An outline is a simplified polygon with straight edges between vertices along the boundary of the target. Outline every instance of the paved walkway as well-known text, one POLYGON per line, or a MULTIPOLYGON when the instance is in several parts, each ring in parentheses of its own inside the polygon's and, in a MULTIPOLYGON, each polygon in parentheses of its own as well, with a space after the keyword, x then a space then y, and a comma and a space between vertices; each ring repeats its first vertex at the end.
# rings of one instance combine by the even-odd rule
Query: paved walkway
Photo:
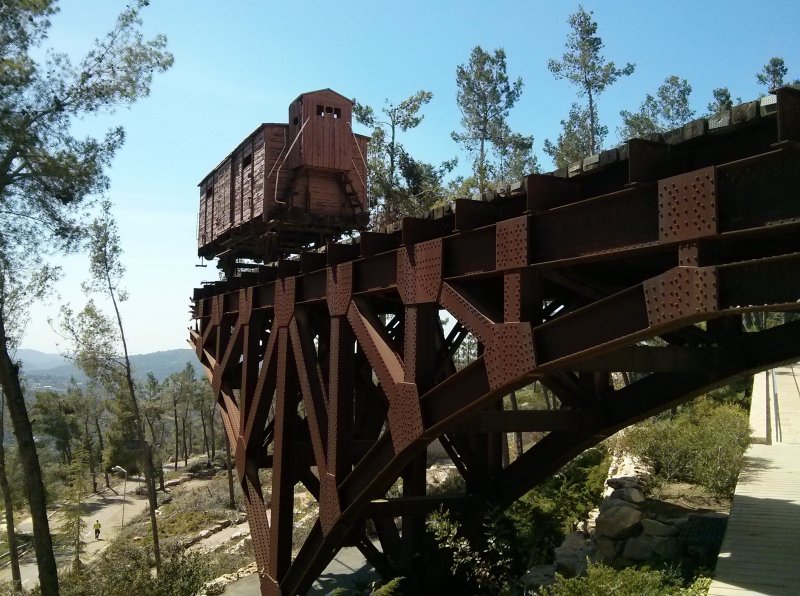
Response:
MULTIPOLYGON (((314 583, 308 595, 327 594, 339 587, 353 589, 366 586, 380 577, 366 561, 358 549, 354 547, 346 547, 341 549, 334 559, 329 564, 318 579, 314 583)), ((259 583, 257 574, 250 574, 226 586, 223 596, 251 596, 259 594, 259 583)))
POLYGON ((739 477, 726 532, 718 559, 714 580, 709 591, 709 596, 743 596, 747 594, 782 595, 800 595, 800 364, 757 375, 755 379, 750 419, 754 442, 746 453, 745 466, 739 477))
MULTIPOLYGON (((84 512, 82 516, 85 526, 83 537, 85 542, 83 560, 89 560, 99 555, 119 532, 122 521, 123 510, 122 483, 114 486, 116 493, 106 489, 101 493, 90 496, 84 503, 84 512), (94 540, 93 524, 97 519, 102 525, 100 540, 94 540)), ((38 585, 38 570, 35 559, 35 552, 31 549, 20 558, 20 569, 23 588, 31 589, 38 585)), ((129 520, 146 509, 148 503, 146 498, 137 496, 133 491, 136 485, 129 480, 124 502, 124 520, 129 520)), ((60 569, 68 567, 72 560, 72 553, 60 548, 56 550, 56 561, 60 569)), ((62 515, 58 511, 50 515, 50 531, 58 531, 62 521, 62 515)), ((17 524, 17 531, 21 533, 32 534, 32 520, 28 518, 17 524)), ((0 581, 11 581, 11 567, 6 563, 0 570, 0 581)))

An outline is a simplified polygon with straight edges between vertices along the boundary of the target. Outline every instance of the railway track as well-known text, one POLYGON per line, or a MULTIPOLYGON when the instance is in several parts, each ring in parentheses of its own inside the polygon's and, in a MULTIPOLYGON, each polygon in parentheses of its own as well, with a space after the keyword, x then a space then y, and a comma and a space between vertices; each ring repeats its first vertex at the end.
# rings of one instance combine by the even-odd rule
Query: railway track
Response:
POLYGON ((743 327, 742 314, 754 311, 791 312, 800 309, 800 92, 790 87, 711 119, 700 119, 658 138, 632 141, 551 174, 535 174, 480 201, 460 200, 421 219, 409 218, 382 232, 364 232, 354 244, 328 244, 326 252, 310 252, 194 290, 192 342, 217 395, 227 434, 236 448, 236 467, 245 496, 263 594, 303 594, 342 545, 355 545, 383 575, 403 574, 420 588, 431 580, 421 558, 427 513, 445 506, 461 518, 465 528, 475 527, 488 507, 505 507, 592 444, 632 423, 725 384, 736 377, 800 358, 800 321, 752 333, 743 327), (466 481, 464 494, 437 498, 425 493, 426 448, 437 439, 466 481), (319 502, 319 518, 295 559, 291 559, 293 487, 301 482, 319 502), (538 380, 558 397, 557 409, 508 411, 502 406, 505 394, 538 380), (540 431, 544 437, 511 462, 502 458, 505 432, 540 431), (467 335, 478 340, 478 359, 457 371, 452 358, 467 335), (621 388, 611 381, 615 372, 634 373, 636 380, 621 388), (261 487, 257 470, 272 468, 271 486, 261 487), (366 536, 368 519, 380 538, 380 551, 366 536), (387 489, 402 478, 402 497, 387 498, 387 489), (455 324, 444 326, 439 315, 444 311, 455 324))

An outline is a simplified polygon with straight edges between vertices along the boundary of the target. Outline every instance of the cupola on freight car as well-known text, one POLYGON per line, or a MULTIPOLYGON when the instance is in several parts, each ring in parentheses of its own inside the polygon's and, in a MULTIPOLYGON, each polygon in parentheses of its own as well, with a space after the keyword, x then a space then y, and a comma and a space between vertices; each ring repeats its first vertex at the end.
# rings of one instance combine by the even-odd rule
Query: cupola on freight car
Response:
POLYGON ((369 220, 366 187, 366 158, 368 137, 354 133, 351 125, 353 101, 330 89, 303 93, 289 105, 289 124, 267 123, 261 125, 200 182, 200 206, 198 236, 198 255, 207 259, 217 258, 227 266, 239 259, 267 262, 319 246, 350 231, 364 228, 369 220))

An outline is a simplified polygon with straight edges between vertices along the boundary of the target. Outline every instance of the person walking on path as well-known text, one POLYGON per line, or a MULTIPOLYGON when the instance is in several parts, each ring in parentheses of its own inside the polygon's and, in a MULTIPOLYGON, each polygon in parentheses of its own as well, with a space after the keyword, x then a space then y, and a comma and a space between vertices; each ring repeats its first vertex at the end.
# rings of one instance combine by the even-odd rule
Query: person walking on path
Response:
POLYGON ((99 539, 101 527, 99 520, 96 520, 96 521, 93 526, 96 540, 100 540, 99 539))

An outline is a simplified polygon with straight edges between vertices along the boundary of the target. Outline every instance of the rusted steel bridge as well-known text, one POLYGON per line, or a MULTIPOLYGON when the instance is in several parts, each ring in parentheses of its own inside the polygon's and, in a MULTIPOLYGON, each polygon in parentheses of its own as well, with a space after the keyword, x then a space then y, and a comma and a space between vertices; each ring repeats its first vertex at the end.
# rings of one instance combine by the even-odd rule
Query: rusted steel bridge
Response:
POLYGON ((355 545, 381 574, 402 573, 425 585, 420 560, 426 514, 441 507, 457 512, 467 527, 490 507, 505 507, 582 451, 621 428, 753 372, 800 358, 800 321, 757 331, 744 329, 743 314, 756 311, 785 312, 800 310, 800 90, 782 87, 774 96, 742 105, 713 119, 699 120, 653 140, 634 140, 551 175, 534 175, 484 201, 462 200, 423 219, 405 219, 396 231, 363 233, 355 244, 335 244, 195 290, 193 344, 212 381, 228 436, 236 451, 236 467, 246 503, 263 594, 304 594, 342 545, 355 545), (437 438, 466 482, 464 495, 438 497, 426 495, 426 449, 437 438), (301 482, 319 503, 319 518, 297 553, 292 552, 294 486, 301 482), (556 410, 504 410, 504 395, 538 380, 558 397, 556 410), (503 435, 514 431, 541 431, 544 437, 509 463, 502 460, 503 435), (478 359, 457 371, 452 357, 468 333, 478 340, 478 359), (636 373, 625 387, 611 382, 614 372, 636 373), (402 478, 402 497, 387 498, 387 489, 402 478), (379 537, 380 549, 366 536, 368 519, 379 537), (262 486, 258 471, 271 468, 271 484, 262 486))

